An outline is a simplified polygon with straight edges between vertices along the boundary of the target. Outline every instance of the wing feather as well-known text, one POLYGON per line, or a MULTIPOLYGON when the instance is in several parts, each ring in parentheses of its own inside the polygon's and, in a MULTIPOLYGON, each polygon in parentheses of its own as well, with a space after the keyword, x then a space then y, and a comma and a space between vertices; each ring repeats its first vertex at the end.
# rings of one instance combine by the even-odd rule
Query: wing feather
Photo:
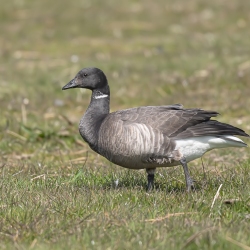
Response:
POLYGON ((208 120, 210 121, 203 122, 194 126, 188 128, 184 131, 175 136, 175 139, 183 139, 192 137, 211 136, 233 135, 245 136, 247 137, 250 136, 243 131, 243 130, 228 124, 222 123, 215 120, 208 120))
POLYGON ((209 121, 211 117, 216 117, 219 113, 212 111, 207 111, 200 109, 184 109, 182 105, 178 104, 167 106, 148 106, 136 108, 129 109, 115 112, 109 115, 115 120, 117 119, 123 121, 124 125, 128 125, 132 123, 146 124, 154 129, 160 130, 165 136, 170 137, 174 137, 186 130, 188 128, 196 125, 202 122, 209 121))

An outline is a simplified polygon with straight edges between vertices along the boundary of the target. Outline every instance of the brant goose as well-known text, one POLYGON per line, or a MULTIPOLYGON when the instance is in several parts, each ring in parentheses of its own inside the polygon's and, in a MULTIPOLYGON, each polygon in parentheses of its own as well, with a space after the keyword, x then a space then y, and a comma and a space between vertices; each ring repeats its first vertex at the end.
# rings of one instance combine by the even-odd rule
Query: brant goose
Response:
POLYGON ((127 109, 110 113, 110 92, 107 79, 103 71, 97 68, 84 68, 78 72, 74 79, 72 80, 62 88, 64 90, 72 88, 85 88, 92 91, 91 101, 79 124, 79 131, 82 137, 89 145, 92 150, 103 156, 113 163, 126 168, 135 169, 146 169, 148 176, 147 191, 153 188, 155 168, 160 167, 169 167, 178 165, 182 165, 184 171, 187 191, 190 191, 194 186, 193 180, 190 176, 187 163, 195 159, 199 158, 208 151, 216 148, 235 147, 245 147, 248 145, 234 135, 249 137, 244 131, 231 125, 212 120, 211 117, 215 117, 219 114, 214 111, 208 111, 200 109, 184 109, 182 105, 178 104, 166 106, 147 106, 127 109))

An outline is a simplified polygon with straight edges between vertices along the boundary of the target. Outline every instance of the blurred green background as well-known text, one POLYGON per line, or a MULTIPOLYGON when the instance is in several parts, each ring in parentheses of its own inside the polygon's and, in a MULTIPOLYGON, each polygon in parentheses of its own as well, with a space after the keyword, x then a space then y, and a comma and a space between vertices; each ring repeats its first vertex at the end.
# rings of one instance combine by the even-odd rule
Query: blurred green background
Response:
MULTIPOLYGON (((55 233, 70 236, 85 231, 80 229, 64 230, 64 225, 71 225, 73 220, 78 220, 89 209, 82 204, 75 205, 76 200, 85 198, 82 187, 88 187, 94 191, 92 205, 99 208, 90 217, 111 215, 113 210, 105 209, 99 203, 106 186, 119 176, 123 181, 119 191, 113 189, 104 194, 112 200, 120 191, 126 197, 134 196, 131 206, 138 206, 137 196, 141 196, 143 211, 152 205, 153 199, 165 200, 165 185, 170 185, 167 192, 177 189, 187 209, 191 207, 196 211, 192 204, 203 204, 204 200, 188 198, 189 202, 185 202, 184 184, 174 180, 183 180, 183 175, 179 168, 159 170, 163 177, 158 183, 160 191, 148 199, 144 191, 145 173, 124 170, 111 164, 91 151, 78 135, 78 121, 88 106, 91 92, 82 90, 61 91, 62 86, 72 79, 81 68, 93 66, 102 69, 108 77, 111 90, 111 111, 144 105, 166 105, 180 102, 187 108, 197 107, 217 111, 222 114, 218 119, 240 127, 249 133, 250 129, 249 109, 250 105, 250 1, 202 0, 177 1, 165 0, 149 1, 81 0, 69 1, 61 0, 47 1, 18 0, 8 1, 0 0, 0 104, 1 108, 0 123, 0 152, 2 181, 1 220, 0 238, 6 243, 5 248, 28 246, 32 248, 54 243, 54 247, 69 249, 69 241, 76 248, 84 245, 98 249, 128 249, 139 245, 143 249, 167 249, 167 244, 173 236, 160 235, 140 222, 145 217, 162 216, 169 206, 164 203, 152 213, 134 211, 136 219, 125 209, 122 216, 115 223, 120 223, 122 219, 128 221, 127 229, 132 225, 148 237, 143 240, 131 236, 128 241, 122 239, 123 232, 115 234, 110 228, 110 244, 105 239, 110 221, 103 220, 102 229, 97 224, 96 235, 105 241, 95 246, 89 237, 83 237, 81 233, 74 240, 61 242, 61 237, 55 233), (49 209, 59 216, 51 218, 45 211, 48 204, 48 187, 52 190, 61 189, 53 195, 54 199, 63 199, 61 194, 73 193, 67 197, 68 203, 58 205, 58 210, 49 209), (54 222, 50 232, 41 222, 43 216, 54 222), (59 211, 70 214, 67 207, 69 203, 78 211, 68 217, 63 217, 59 211), (44 198, 32 199, 38 191, 44 198), (145 245, 145 241, 150 238, 150 231, 155 237, 145 245), (77 198, 73 195, 79 191, 82 196, 77 198), (30 225, 37 225, 37 230, 32 230, 30 225), (30 212, 37 211, 37 217, 30 212), (167 183, 171 175, 172 183, 167 183), (35 187, 33 180, 37 181, 35 187)), ((249 213, 249 173, 248 168, 249 149, 232 149, 212 152, 205 157, 207 165, 218 168, 214 172, 215 184, 211 184, 205 196, 213 197, 218 187, 218 172, 224 173, 224 167, 229 168, 224 180, 231 180, 233 170, 240 179, 228 186, 228 193, 239 190, 237 184, 241 183, 245 188, 245 204, 226 214, 232 219, 235 211, 239 208, 249 213), (239 162, 247 167, 234 168, 239 162)), ((190 240, 191 246, 210 250, 214 243, 217 247, 238 245, 228 240, 216 240, 216 233, 198 241, 190 240)), ((203 216, 207 210, 196 219, 198 227, 180 231, 169 245, 169 249, 178 248, 184 244, 178 238, 187 238, 195 232, 204 229, 203 216)), ((237 238, 245 244, 250 243, 245 230, 246 225, 241 221, 244 228, 236 228, 241 234, 237 238)), ((175 196, 171 196, 172 210, 182 211, 180 201, 175 196)), ((190 164, 198 171, 193 174, 199 179, 203 179, 200 171, 201 161, 190 164)), ((182 225, 185 221, 181 220, 170 225, 182 225)), ((217 224, 211 219, 204 226, 217 224)), ((201 189, 196 196, 200 197, 205 194, 201 189)), ((125 203, 122 196, 117 205, 125 203)), ((84 224, 85 229, 93 225, 84 224)), ((211 207, 211 199, 206 206, 211 207)), ((233 197, 240 196, 236 192, 233 197)))

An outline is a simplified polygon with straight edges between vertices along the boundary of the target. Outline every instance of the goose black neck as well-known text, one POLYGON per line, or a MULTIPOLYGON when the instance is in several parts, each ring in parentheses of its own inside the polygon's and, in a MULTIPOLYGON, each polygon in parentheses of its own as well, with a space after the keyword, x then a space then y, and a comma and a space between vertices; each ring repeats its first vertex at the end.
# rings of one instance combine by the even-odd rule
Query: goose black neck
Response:
POLYGON ((98 145, 98 136, 100 127, 102 123, 105 118, 109 113, 110 107, 110 94, 109 87, 107 84, 106 86, 100 89, 94 89, 92 92, 91 101, 85 113, 80 122, 79 127, 79 131, 84 140, 88 143, 93 150, 97 151, 98 145))
POLYGON ((109 87, 107 84, 106 86, 102 88, 94 89, 92 92, 91 101, 89 106, 87 110, 88 113, 88 111, 92 112, 93 110, 93 113, 96 117, 102 115, 106 115, 109 113, 110 107, 110 92, 109 87))

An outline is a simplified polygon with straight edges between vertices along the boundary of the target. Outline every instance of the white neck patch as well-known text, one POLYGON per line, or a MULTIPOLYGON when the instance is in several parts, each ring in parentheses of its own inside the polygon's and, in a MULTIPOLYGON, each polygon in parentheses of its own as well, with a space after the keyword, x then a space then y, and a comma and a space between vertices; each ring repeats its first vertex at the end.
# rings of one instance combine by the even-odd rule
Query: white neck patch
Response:
POLYGON ((108 97, 108 95, 101 93, 99 94, 101 95, 97 95, 92 98, 96 99, 100 99, 108 97))

